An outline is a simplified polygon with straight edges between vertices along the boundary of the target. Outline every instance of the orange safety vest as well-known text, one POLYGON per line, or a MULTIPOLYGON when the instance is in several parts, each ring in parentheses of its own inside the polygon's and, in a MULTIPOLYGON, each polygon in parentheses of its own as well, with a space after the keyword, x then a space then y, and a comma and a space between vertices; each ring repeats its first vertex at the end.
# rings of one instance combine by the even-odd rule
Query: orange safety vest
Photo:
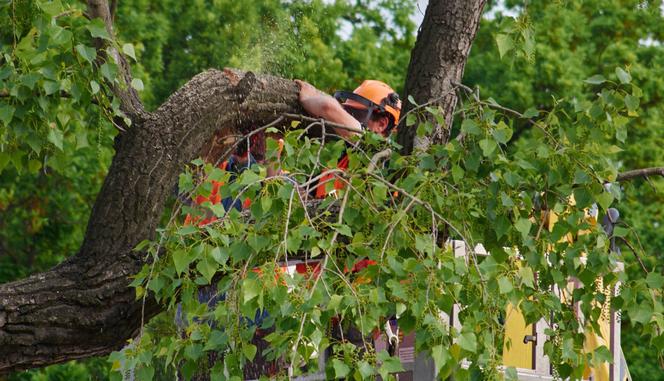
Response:
MULTIPOLYGON (((326 184, 334 178, 334 188, 329 194, 337 193, 335 192, 344 188, 346 185, 333 174, 328 173, 323 175, 320 180, 316 188, 315 195, 316 198, 320 199, 324 198, 328 196, 328 192, 326 192, 326 184)), ((337 168, 344 170, 348 168, 349 160, 348 155, 344 154, 342 158, 337 162, 337 168)))
MULTIPOLYGON (((342 190, 345 186, 344 182, 339 179, 333 174, 325 174, 320 180, 316 188, 315 195, 316 198, 321 199, 326 197, 330 194, 334 194, 338 190, 342 190), (326 192, 326 184, 333 179, 334 177, 334 189, 330 192, 326 192)), ((354 264, 351 272, 356 273, 371 265, 375 265, 378 263, 369 259, 362 259, 354 264)), ((348 155, 344 154, 342 158, 338 161, 337 166, 338 169, 347 170, 349 163, 348 155)), ((348 269, 344 270, 348 272, 348 269)))
MULTIPOLYGON (((212 186, 213 187, 209 196, 198 195, 194 201, 196 205, 200 205, 207 201, 214 205, 222 203, 220 188, 224 185, 224 181, 215 181, 211 181, 212 186)), ((201 219, 200 216, 192 216, 188 213, 185 218, 184 225, 196 224, 200 226, 203 226, 217 220, 217 216, 211 216, 201 219)), ((248 198, 246 198, 242 204, 243 209, 250 207, 252 201, 248 198)), ((225 171, 227 170, 229 163, 228 161, 224 161, 219 166, 219 168, 225 171)))

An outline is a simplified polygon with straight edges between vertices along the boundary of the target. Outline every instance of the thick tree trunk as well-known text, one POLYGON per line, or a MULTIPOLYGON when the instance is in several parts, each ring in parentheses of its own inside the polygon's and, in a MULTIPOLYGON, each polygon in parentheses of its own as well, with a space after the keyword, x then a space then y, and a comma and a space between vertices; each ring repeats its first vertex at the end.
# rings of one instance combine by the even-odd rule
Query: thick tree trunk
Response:
MULTIPOLYGON (((445 143, 449 138, 449 129, 452 123, 454 110, 457 102, 457 97, 452 83, 460 83, 471 46, 476 34, 486 0, 431 0, 428 4, 415 46, 412 52, 406 79, 404 99, 408 99, 409 94, 419 104, 431 103, 442 108, 445 121, 444 125, 437 124, 434 118, 428 118, 435 127, 432 135, 416 138, 416 128, 405 126, 405 118, 401 123, 398 140, 408 154, 414 149, 423 151, 431 144, 445 143)), ((402 116, 414 107, 410 102, 405 101, 402 116)))
POLYGON ((62 264, 49 271, 16 282, 0 285, 0 373, 41 366, 106 353, 119 348, 140 329, 140 324, 158 312, 158 305, 148 299, 143 316, 142 302, 135 300, 134 290, 128 287, 131 275, 139 271, 145 260, 142 254, 132 250, 142 240, 152 238, 169 196, 184 165, 195 158, 204 142, 219 128, 226 127, 236 131, 245 131, 273 120, 281 113, 300 111, 297 85, 289 80, 228 70, 211 70, 198 75, 168 99, 156 112, 142 115, 143 120, 118 137, 115 157, 93 208, 84 241, 78 253, 62 264))

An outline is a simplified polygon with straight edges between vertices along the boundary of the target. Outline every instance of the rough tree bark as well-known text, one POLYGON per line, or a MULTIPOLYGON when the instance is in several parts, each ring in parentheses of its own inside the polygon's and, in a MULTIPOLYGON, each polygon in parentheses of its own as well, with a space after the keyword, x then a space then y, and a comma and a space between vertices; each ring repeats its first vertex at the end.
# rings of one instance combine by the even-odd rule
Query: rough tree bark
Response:
MULTIPOLYGON (((294 82, 270 76, 261 76, 230 70, 210 70, 196 76, 153 113, 147 113, 130 86, 118 86, 113 89, 121 101, 122 109, 132 122, 132 126, 118 137, 115 146, 116 154, 92 211, 83 244, 77 254, 51 270, 0 286, 0 373, 48 365, 73 359, 105 354, 120 347, 139 330, 142 318, 148 319, 160 310, 153 300, 148 300, 144 313, 142 303, 135 299, 129 276, 138 272, 146 258, 132 250, 142 240, 152 238, 166 201, 184 165, 195 158, 205 140, 210 138, 214 131, 223 127, 242 132, 275 119, 280 114, 301 112, 297 98, 298 89, 294 82)), ((430 1, 410 64, 406 90, 420 103, 436 98, 451 88, 450 82, 460 80, 470 46, 476 30, 484 1, 439 1, 430 1)), ((112 13, 106 0, 88 0, 88 16, 103 18, 112 37, 112 13)), ((441 100, 449 122, 456 99, 453 93, 441 100)), ((125 61, 120 57, 121 77, 128 84, 132 78, 125 61)), ((443 141, 446 135, 442 125, 432 141, 443 141)))
MULTIPOLYGON (((269 122, 281 113, 301 111, 297 99, 298 89, 294 82, 278 78, 228 70, 211 70, 198 75, 172 96, 155 113, 147 114, 144 123, 136 123, 116 140, 116 154, 92 211, 84 241, 78 253, 54 269, 16 282, 0 285, 0 372, 12 371, 107 353, 122 346, 140 328, 142 307, 135 299, 135 292, 128 286, 129 276, 138 272, 144 262, 142 254, 131 251, 141 240, 152 238, 165 204, 184 165, 195 158, 204 142, 220 127, 229 125, 242 130, 269 122)), ((159 308, 150 300, 146 305, 145 319, 149 319, 159 308)))
POLYGON ((404 153, 410 153, 413 149, 424 150, 431 144, 445 143, 449 138, 449 128, 452 124, 454 110, 458 99, 452 83, 460 83, 471 46, 476 34, 486 0, 430 0, 410 59, 405 85, 403 116, 414 107, 407 99, 411 95, 418 104, 432 103, 442 108, 445 121, 444 125, 437 124, 434 118, 429 117, 435 129, 430 136, 417 138, 415 128, 405 128, 405 119, 402 119, 399 131, 398 141, 404 148, 404 153))

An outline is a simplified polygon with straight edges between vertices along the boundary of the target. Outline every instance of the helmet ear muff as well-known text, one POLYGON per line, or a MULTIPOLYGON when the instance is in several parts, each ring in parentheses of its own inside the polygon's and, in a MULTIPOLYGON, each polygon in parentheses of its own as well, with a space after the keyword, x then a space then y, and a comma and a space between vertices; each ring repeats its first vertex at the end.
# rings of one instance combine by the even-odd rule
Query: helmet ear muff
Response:
POLYGON ((399 110, 401 109, 400 100, 398 94, 393 92, 393 93, 388 94, 388 95, 385 99, 385 104, 399 110))

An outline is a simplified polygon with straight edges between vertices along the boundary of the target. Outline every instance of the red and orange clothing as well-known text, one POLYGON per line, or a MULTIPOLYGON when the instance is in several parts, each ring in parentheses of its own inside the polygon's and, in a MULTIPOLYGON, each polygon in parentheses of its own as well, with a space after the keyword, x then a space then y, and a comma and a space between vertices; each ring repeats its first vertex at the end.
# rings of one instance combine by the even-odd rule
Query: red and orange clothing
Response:
MULTIPOLYGON (((233 197, 227 197, 222 199, 221 192, 221 188, 225 183, 222 181, 217 181, 211 180, 212 190, 208 196, 199 195, 194 200, 195 205, 201 205, 204 203, 209 201, 212 205, 222 204, 225 210, 230 210, 231 206, 239 210, 248 208, 251 204, 251 200, 247 197, 240 203, 238 199, 235 203, 233 197)), ((213 215, 208 215, 201 219, 201 216, 193 216, 189 214, 185 217, 184 225, 195 224, 202 226, 208 224, 217 220, 217 217, 213 215)), ((233 172, 236 175, 242 170, 250 165, 252 162, 251 157, 243 168, 237 169, 236 166, 238 165, 237 160, 232 157, 228 160, 223 162, 218 166, 221 170, 233 172)))

